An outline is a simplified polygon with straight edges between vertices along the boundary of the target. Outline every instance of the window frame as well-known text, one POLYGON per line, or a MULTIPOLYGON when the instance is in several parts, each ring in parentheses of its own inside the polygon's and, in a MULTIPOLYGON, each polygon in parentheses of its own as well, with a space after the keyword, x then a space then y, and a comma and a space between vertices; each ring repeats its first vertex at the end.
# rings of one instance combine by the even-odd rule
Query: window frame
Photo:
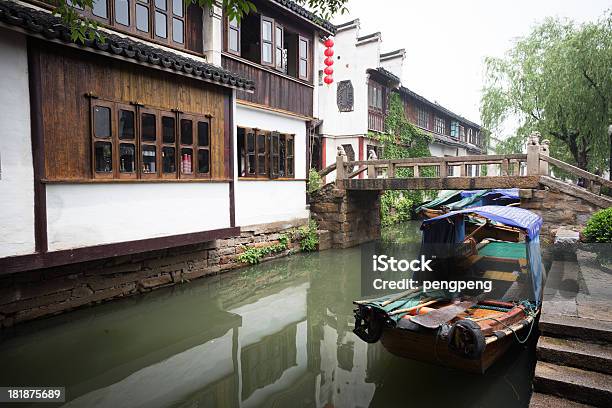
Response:
POLYGON ((90 98, 90 133, 91 147, 90 156, 92 177, 96 179, 111 179, 115 178, 116 164, 115 142, 114 138, 116 134, 115 128, 114 107, 114 102, 103 99, 95 98, 90 98), (100 172, 96 171, 96 165, 95 146, 97 142, 106 142, 111 144, 111 172, 100 172), (110 135, 108 138, 100 138, 95 135, 95 118, 94 109, 98 106, 110 109, 110 125, 109 123, 110 135))
POLYGON ((302 35, 298 35, 298 46, 297 53, 298 63, 297 70, 298 78, 309 82, 311 68, 310 65, 310 57, 311 47, 310 40, 302 35), (301 51, 301 43, 303 40, 306 44, 306 52, 305 56, 302 56, 301 51), (302 60, 306 62, 306 74, 302 76, 301 69, 301 64, 302 60))
POLYGON ((279 71, 285 73, 285 66, 283 56, 284 46, 285 30, 283 26, 275 22, 274 29, 274 45, 273 50, 275 63, 274 61, 274 68, 279 71), (277 58, 277 53, 280 49, 280 66, 277 58), (277 30, 280 30, 281 35, 280 36, 280 41, 277 35, 277 30))
POLYGON ((260 20, 260 61, 261 65, 268 66, 274 68, 275 66, 275 19, 261 15, 260 20), (270 47, 270 54, 271 58, 270 62, 264 62, 264 45, 269 43, 270 47), (270 40, 264 40, 264 23, 270 23, 270 28, 271 36, 270 40))
POLYGON ((197 178, 210 178, 212 171, 212 152, 211 148, 212 142, 212 116, 206 114, 203 118, 198 118, 194 125, 196 133, 194 136, 195 153, 194 155, 196 160, 195 162, 194 173, 197 178), (204 146, 200 145, 199 140, 199 123, 207 123, 208 139, 208 145, 204 146), (199 154, 200 150, 204 150, 208 151, 208 172, 199 172, 200 165, 200 161, 199 154))
POLYGON ((141 179, 154 179, 159 178, 160 172, 160 152, 159 147, 160 137, 160 118, 159 111, 155 109, 147 107, 139 106, 137 111, 138 113, 138 134, 137 134, 139 145, 139 159, 141 166, 139 170, 141 179), (143 128, 142 123, 143 114, 147 114, 154 115, 155 119, 155 141, 143 141, 142 136, 142 132, 143 128), (144 146, 155 146, 155 164, 156 172, 144 172, 143 168, 144 162, 143 156, 144 146))
POLYGON ((138 129, 139 119, 137 107, 133 105, 121 103, 115 103, 115 108, 112 113, 116 118, 116 142, 117 147, 115 148, 117 160, 117 177, 120 179, 136 179, 139 177, 140 159, 139 154, 140 150, 139 145, 139 131, 138 129), (121 110, 133 112, 134 128, 134 139, 120 139, 119 132, 120 114, 121 110), (121 144, 133 144, 135 149, 134 156, 134 172, 121 172, 120 161, 120 150, 121 144))
POLYGON ((177 158, 178 162, 177 171, 180 179, 192 179, 196 178, 197 159, 196 156, 196 131, 197 115, 181 113, 177 116, 179 116, 177 123, 178 130, 177 137, 177 143, 178 147, 177 151, 178 155, 177 158), (191 173, 184 173, 182 167, 182 149, 192 149, 191 166, 191 173), (182 140, 182 131, 183 127, 182 124, 183 120, 191 120, 191 127, 192 137, 191 144, 185 144, 182 140))
POLYGON ((241 22, 234 20, 236 23, 236 27, 232 27, 230 17, 226 17, 225 22, 226 20, 226 48, 225 46, 227 52, 241 57, 241 22), (233 29, 237 34, 237 50, 232 50, 230 46, 230 34, 233 29))
POLYGON ((446 124, 444 119, 438 116, 434 116, 434 132, 441 135, 445 135, 446 128, 446 124))
POLYGON ((423 107, 418 105, 417 104, 416 110, 417 108, 417 125, 422 128, 425 129, 429 130, 429 111, 423 107), (424 125, 422 124, 422 120, 424 120, 424 125))
POLYGON ((239 133, 238 128, 243 130, 242 150, 236 150, 237 158, 241 163, 244 158, 244 175, 239 175, 239 179, 278 180, 295 180, 295 135, 291 134, 283 133, 279 131, 269 131, 256 128, 250 128, 241 126, 237 126, 237 133, 239 133), (284 162, 285 168, 285 176, 280 176, 280 161, 282 156, 281 149, 281 138, 285 138, 284 162), (249 134, 254 134, 254 152, 249 155, 248 148, 248 140, 249 134), (249 173, 249 156, 254 156, 255 173, 249 173), (273 139, 278 136, 278 155, 272 153, 273 139), (278 157, 279 171, 275 174, 273 162, 274 157, 278 157), (264 169, 265 174, 260 174, 260 157, 263 157, 264 169), (259 153, 260 139, 265 143, 264 149, 264 153, 259 153), (288 155, 289 147, 290 142, 292 145, 292 154, 288 155), (292 166, 288 167, 291 160, 292 166), (261 139, 257 136, 264 136, 261 139))

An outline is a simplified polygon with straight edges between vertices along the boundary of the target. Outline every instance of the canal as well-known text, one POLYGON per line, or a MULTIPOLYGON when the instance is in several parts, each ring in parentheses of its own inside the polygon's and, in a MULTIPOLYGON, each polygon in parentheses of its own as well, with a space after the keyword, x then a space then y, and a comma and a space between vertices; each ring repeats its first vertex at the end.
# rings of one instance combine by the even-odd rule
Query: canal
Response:
MULTIPOLYGON (((444 407, 526 407, 529 400, 534 361, 534 335, 528 347, 515 347, 482 377, 394 357, 379 344, 365 344, 353 334, 352 300, 360 297, 360 248, 297 255, 209 278, 19 326, 4 334, 0 346, 0 386, 65 386, 67 393, 67 407, 326 407, 444 407)), ((419 235, 416 222, 385 230, 384 239, 418 241, 419 235)))

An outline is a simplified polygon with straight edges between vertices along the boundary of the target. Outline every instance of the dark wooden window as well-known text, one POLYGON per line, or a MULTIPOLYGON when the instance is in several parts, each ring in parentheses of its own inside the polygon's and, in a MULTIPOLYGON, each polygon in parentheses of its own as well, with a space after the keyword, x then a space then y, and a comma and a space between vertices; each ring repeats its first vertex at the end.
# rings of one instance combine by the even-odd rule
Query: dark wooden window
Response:
POLYGON ((465 142, 466 140, 465 131, 465 127, 460 125, 459 128, 459 135, 460 141, 461 141, 465 142))
POLYGON ((185 46, 185 8, 183 0, 95 0, 92 8, 82 9, 77 8, 84 16, 101 21, 134 34, 181 47, 185 46))
POLYGON ((266 17, 261 17, 261 64, 265 65, 274 66, 274 20, 266 17))
POLYGON ((418 105, 417 110, 417 125, 420 127, 425 129, 429 129, 429 112, 424 108, 418 105))
POLYGON ((441 118, 436 116, 435 118, 434 116, 434 132, 439 134, 444 135, 446 130, 445 129, 445 123, 444 119, 441 118))
POLYGON ((241 42, 240 24, 237 20, 228 18, 227 21, 228 30, 227 31, 227 51, 240 56, 241 50, 240 44, 241 42))
POLYGON ((113 116, 113 104, 106 101, 97 100, 92 106, 91 111, 92 145, 93 149, 92 154, 94 175, 98 178, 113 178, 114 167, 113 158, 113 129, 114 125, 113 116))
POLYGON ((450 128, 450 136, 454 138, 458 138, 459 136, 459 123, 456 121, 451 121, 450 128))
POLYGON ((198 115, 154 109, 145 107, 91 98, 91 125, 93 174, 95 178, 146 179, 157 178, 166 179, 189 178, 206 179, 211 178, 211 147, 212 143, 211 126, 212 117, 208 115, 198 115))
POLYGON ((134 106, 125 104, 116 104, 117 126, 118 148, 117 154, 119 159, 118 168, 118 178, 136 179, 138 172, 138 162, 136 132, 136 110, 134 106))
POLYGON ((238 150, 237 148, 239 173, 240 177, 265 178, 275 179, 278 178, 294 178, 294 136, 280 133, 248 128, 238 128, 238 150))
POLYGON ((298 65, 298 75, 300 79, 308 80, 310 72, 310 62, 309 54, 310 50, 310 43, 308 39, 301 36, 299 36, 298 49, 298 58, 299 56, 298 65))
POLYGON ((370 81, 368 85, 368 129, 373 131, 384 132, 385 108, 385 87, 378 83, 370 81))

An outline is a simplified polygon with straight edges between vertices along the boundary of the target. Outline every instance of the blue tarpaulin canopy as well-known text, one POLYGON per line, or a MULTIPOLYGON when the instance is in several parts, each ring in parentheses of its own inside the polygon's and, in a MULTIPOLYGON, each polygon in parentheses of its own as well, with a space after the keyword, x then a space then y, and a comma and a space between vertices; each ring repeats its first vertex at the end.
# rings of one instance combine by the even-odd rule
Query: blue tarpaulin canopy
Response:
POLYGON ((491 205, 487 206, 476 207, 450 212, 424 221, 422 226, 437 222, 442 219, 455 216, 459 214, 466 214, 473 213, 503 224, 520 228, 527 232, 529 239, 533 239, 539 236, 539 232, 542 225, 542 218, 538 215, 530 211, 518 207, 496 206, 491 205))
POLYGON ((526 251, 532 282, 535 303, 539 306, 542 296, 542 283, 544 271, 541 258, 539 238, 539 234, 542 224, 542 218, 533 212, 517 207, 513 207, 489 205, 464 209, 450 212, 437 217, 425 220, 420 228, 424 230, 422 244, 432 243, 443 244, 456 244, 462 242, 465 236, 464 215, 475 214, 508 226, 517 227, 526 231, 528 235, 526 246, 526 251), (452 222, 439 222, 448 219, 452 222), (456 222, 458 217, 460 222, 456 222))
POLYGON ((493 195, 499 196, 504 198, 513 199, 519 199, 519 195, 518 188, 512 188, 508 189, 502 189, 480 190, 469 190, 461 191, 461 197, 469 197, 479 193, 486 192, 481 196, 485 197, 493 195))

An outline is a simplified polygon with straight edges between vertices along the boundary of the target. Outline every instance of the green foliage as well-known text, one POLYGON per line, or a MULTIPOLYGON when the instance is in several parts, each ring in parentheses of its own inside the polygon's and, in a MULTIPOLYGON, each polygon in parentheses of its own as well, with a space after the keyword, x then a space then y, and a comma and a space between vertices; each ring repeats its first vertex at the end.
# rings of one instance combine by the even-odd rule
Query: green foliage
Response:
POLYGON ((56 6, 54 12, 59 15, 65 25, 70 28, 71 34, 71 39, 76 42, 85 43, 86 40, 97 40, 101 42, 105 41, 104 35, 98 31, 98 23, 94 20, 81 16, 77 8, 82 9, 90 8, 93 6, 94 0, 71 0, 69 5, 68 0, 56 0, 56 6))
POLYGON ((524 37, 519 39, 503 58, 486 58, 486 78, 481 101, 481 114, 484 127, 498 134, 502 131, 507 119, 519 120, 518 133, 496 146, 499 153, 521 153, 527 137, 532 131, 538 131, 546 138, 550 138, 552 156, 593 172, 600 172, 610 165, 609 160, 611 146, 606 127, 612 122, 612 33, 612 11, 607 11, 599 21, 577 25, 570 21, 548 18, 524 37))
POLYGON ((590 242, 607 243, 612 243, 612 207, 595 212, 589 220, 583 232, 584 237, 590 242))
POLYGON ((312 168, 309 170, 307 188, 308 193, 313 193, 319 190, 322 186, 322 180, 317 170, 312 168))
POLYGON ((298 228, 295 234, 296 237, 299 241, 301 251, 306 252, 311 252, 316 250, 319 243, 319 238, 317 233, 318 227, 316 220, 310 219, 308 225, 304 226, 298 228))
MULTIPOLYGON (((369 135, 383 143, 383 153, 381 159, 398 159, 416 157, 430 157, 429 144, 432 140, 431 136, 422 132, 409 122, 405 115, 403 103, 400 96, 394 92, 390 97, 388 114, 385 123, 385 133, 379 134, 373 133, 369 135)), ((422 202, 427 192, 421 191, 404 191, 390 190, 384 192, 381 198, 381 225, 386 226, 411 219, 411 210, 413 206, 422 202)), ((401 168, 396 170, 396 178, 413 177, 413 169, 401 168)), ((435 176, 435 168, 423 168, 420 173, 424 177, 435 176)))
MULTIPOLYGON (((97 39, 103 42, 105 39, 102 33, 97 31, 98 25, 96 21, 79 15, 75 7, 81 9, 92 8, 94 0, 55 0, 55 8, 54 12, 60 16, 65 24, 70 28, 72 40, 83 43, 87 40, 92 40, 97 39)), ((320 21, 331 19, 336 14, 345 14, 348 10, 346 6, 348 0, 293 0, 297 3, 310 9, 320 21)), ((228 18, 239 21, 248 13, 257 11, 255 4, 249 0, 221 0, 221 7, 228 18)), ((186 6, 193 4, 203 7, 209 8, 218 3, 218 0, 183 0, 186 6)))
POLYGON ((270 254, 282 252, 288 249, 289 240, 288 236, 283 234, 279 238, 279 243, 261 247, 244 247, 244 251, 240 254, 239 254, 237 258, 239 262, 251 264, 257 264, 266 256, 270 254))

